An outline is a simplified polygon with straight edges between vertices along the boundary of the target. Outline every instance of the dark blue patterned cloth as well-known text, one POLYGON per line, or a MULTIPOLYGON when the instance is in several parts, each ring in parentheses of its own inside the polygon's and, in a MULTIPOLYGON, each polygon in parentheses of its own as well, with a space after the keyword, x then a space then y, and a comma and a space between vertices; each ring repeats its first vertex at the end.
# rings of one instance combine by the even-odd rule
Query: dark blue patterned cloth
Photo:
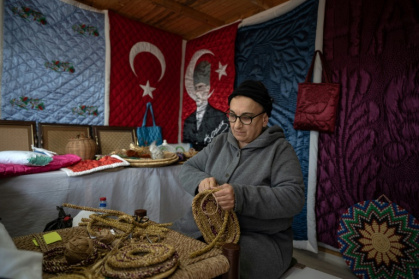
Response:
MULTIPOLYGON (((282 127, 288 140, 294 148, 300 161, 307 191, 310 132, 294 130, 293 125, 297 96, 298 83, 303 82, 307 73, 314 51, 317 20, 318 0, 308 0, 293 10, 281 16, 260 24, 244 27, 238 30, 236 42, 236 86, 246 79, 255 79, 263 82, 268 89, 271 96, 274 100, 272 115, 269 121, 269 125, 278 125, 282 127)), ((293 229, 295 240, 307 240, 307 205, 302 212, 294 218, 293 229)))

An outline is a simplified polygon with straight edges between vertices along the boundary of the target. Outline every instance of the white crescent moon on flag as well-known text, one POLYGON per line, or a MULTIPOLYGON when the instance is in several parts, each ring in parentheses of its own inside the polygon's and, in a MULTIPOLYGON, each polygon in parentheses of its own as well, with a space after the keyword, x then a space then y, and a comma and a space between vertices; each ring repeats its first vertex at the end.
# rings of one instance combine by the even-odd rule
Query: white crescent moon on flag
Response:
POLYGON ((164 75, 166 67, 164 56, 162 52, 160 51, 158 47, 148 42, 138 42, 131 48, 129 56, 129 60, 131 68, 135 75, 137 76, 134 66, 134 60, 136 56, 140 53, 144 52, 148 52, 154 55, 158 60, 161 66, 161 75, 158 81, 160 81, 164 75))
POLYGON ((194 92, 195 91, 194 87, 193 76, 195 67, 197 62, 201 56, 205 54, 209 54, 214 55, 210 50, 206 49, 202 49, 195 52, 190 61, 186 70, 185 77, 185 87, 189 96, 195 101, 196 101, 195 95, 194 92))

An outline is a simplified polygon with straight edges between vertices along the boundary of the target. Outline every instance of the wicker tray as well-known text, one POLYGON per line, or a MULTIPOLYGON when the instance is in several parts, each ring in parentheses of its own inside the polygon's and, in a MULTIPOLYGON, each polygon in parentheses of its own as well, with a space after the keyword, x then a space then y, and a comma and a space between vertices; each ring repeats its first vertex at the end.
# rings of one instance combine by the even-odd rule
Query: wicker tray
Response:
POLYGON ((162 159, 150 159, 146 158, 134 159, 123 158, 130 163, 130 166, 135 167, 158 167, 170 165, 176 163, 179 159, 179 158, 176 153, 168 152, 164 152, 164 158, 162 159))
MULTIPOLYGON (((227 258, 221 254, 221 250, 217 249, 213 249, 205 254, 192 259, 188 256, 195 251, 203 248, 207 245, 200 241, 193 239, 174 231, 170 230, 169 231, 162 242, 174 246, 179 256, 180 263, 176 271, 167 278, 178 279, 190 278, 199 279, 214 278, 229 271, 229 263, 227 258)), ((75 227, 66 229, 56 230, 57 233, 61 236, 62 240, 48 245, 48 249, 52 249, 61 246, 68 242, 73 236, 89 236, 85 227, 75 227)), ((35 234, 30 235, 13 238, 14 243, 18 249, 41 252, 39 247, 34 245, 33 241, 35 234)), ((47 279, 55 277, 58 274, 47 273, 43 272, 43 278, 47 279)), ((47 232, 42 232, 35 235, 41 236, 47 232)), ((104 279, 106 278, 101 276, 97 279, 104 279)), ((67 273, 67 275, 74 275, 76 274, 67 273)), ((86 268, 89 269, 91 265, 86 268)))

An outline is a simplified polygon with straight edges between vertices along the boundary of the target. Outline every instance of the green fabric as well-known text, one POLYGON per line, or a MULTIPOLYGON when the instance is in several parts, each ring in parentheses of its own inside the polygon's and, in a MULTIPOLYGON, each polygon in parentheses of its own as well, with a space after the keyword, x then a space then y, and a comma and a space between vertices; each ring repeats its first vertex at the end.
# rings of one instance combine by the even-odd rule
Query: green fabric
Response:
POLYGON ((49 164, 53 159, 52 157, 37 155, 34 157, 30 157, 28 158, 28 162, 30 165, 37 166, 44 166, 49 164))

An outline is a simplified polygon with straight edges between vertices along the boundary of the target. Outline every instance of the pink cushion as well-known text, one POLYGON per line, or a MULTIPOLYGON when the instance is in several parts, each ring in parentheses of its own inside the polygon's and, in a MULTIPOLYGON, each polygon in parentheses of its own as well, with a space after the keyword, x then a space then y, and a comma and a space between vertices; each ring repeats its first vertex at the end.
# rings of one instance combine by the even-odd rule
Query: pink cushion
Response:
POLYGON ((28 166, 16 164, 0 164, 0 178, 5 177, 9 177, 21 175, 38 173, 51 171, 58 170, 61 168, 70 166, 82 160, 79 156, 71 154, 67 154, 65 155, 57 155, 53 156, 53 160, 49 164, 45 166, 28 166))

